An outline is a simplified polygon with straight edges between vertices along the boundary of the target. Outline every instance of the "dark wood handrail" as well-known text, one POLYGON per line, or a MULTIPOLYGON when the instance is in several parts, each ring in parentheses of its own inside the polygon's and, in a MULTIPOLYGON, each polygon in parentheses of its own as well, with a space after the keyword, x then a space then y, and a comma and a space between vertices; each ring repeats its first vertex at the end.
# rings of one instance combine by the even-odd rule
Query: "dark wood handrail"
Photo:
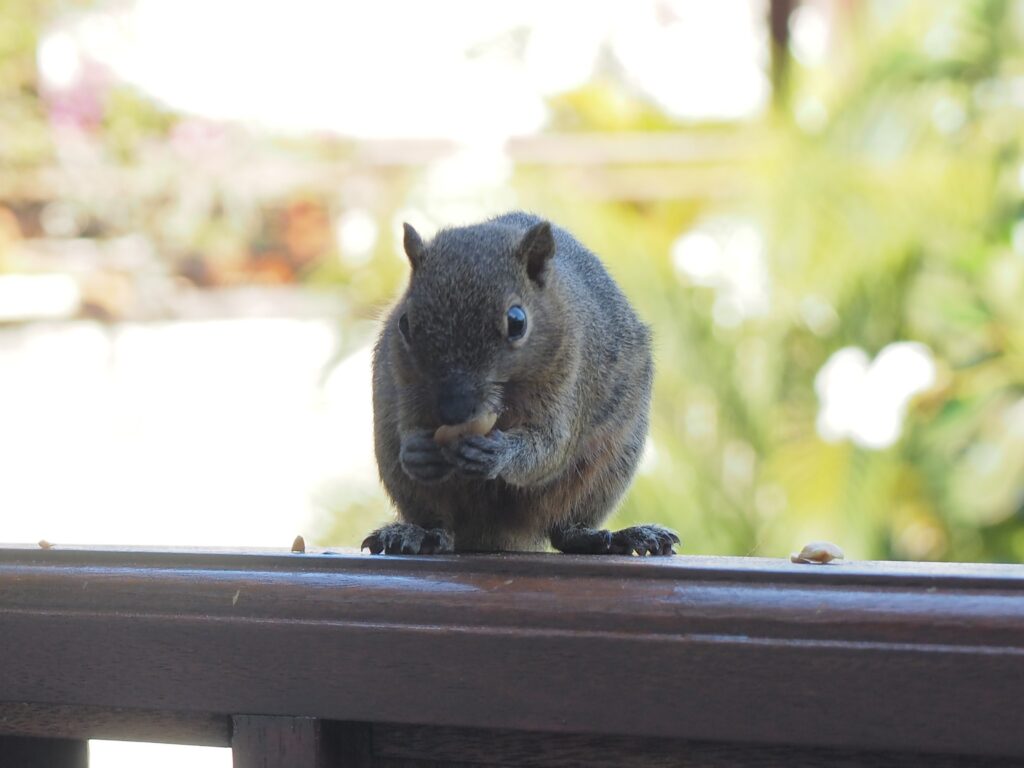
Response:
POLYGON ((593 559, 553 555, 512 555, 391 558, 367 555, 12 547, 0 550, 0 733, 24 736, 136 738, 212 744, 230 743, 232 722, 245 715, 386 724, 385 728, 433 727, 615 739, 678 740, 823 749, 1024 757, 1024 566, 863 562, 818 567, 754 558, 593 559))

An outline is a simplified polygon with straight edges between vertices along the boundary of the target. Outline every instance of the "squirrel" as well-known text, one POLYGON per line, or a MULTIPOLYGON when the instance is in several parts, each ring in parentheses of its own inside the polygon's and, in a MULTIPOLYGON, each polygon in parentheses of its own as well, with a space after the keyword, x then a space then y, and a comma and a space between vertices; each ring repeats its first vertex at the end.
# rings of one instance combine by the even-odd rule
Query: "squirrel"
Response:
POLYGON ((671 555, 680 538, 661 525, 639 525, 612 532, 599 528, 628 488, 646 443, 653 372, 650 334, 598 258, 567 231, 529 213, 510 212, 479 224, 443 229, 427 244, 410 224, 405 224, 403 245, 412 269, 409 286, 387 318, 373 354, 373 405, 376 455, 380 477, 402 520, 374 530, 360 545, 374 554, 425 554, 472 551, 531 551, 549 543, 562 553, 671 555), (485 434, 462 433, 446 444, 439 438, 441 426, 475 422, 495 427, 485 434))

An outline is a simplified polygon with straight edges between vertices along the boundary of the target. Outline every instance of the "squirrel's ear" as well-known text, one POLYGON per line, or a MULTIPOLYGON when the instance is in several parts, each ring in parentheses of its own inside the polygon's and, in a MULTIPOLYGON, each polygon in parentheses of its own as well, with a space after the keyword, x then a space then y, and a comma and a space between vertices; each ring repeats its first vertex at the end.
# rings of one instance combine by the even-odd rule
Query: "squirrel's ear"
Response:
POLYGON ((404 235, 403 243, 404 249, 412 267, 414 270, 419 266, 424 248, 422 240, 420 236, 413 226, 407 223, 403 223, 404 235))
POLYGON ((543 285, 548 264, 555 252, 555 244, 551 226, 546 220, 531 227, 523 236, 516 248, 516 255, 523 263, 531 280, 543 285))

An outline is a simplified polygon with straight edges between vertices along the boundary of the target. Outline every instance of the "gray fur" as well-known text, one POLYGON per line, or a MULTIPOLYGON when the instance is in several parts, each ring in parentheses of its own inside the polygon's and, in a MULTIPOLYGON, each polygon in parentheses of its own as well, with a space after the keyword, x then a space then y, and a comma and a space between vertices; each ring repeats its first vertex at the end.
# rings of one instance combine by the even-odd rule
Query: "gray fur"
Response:
POLYGON ((515 211, 476 225, 441 230, 427 245, 407 224, 404 240, 413 270, 409 286, 387 319, 375 349, 373 367, 375 447, 381 479, 403 522, 377 530, 363 544, 374 552, 447 551, 453 539, 455 551, 537 550, 550 541, 565 551, 670 553, 676 535, 655 525, 613 533, 595 530, 621 499, 635 471, 646 439, 653 370, 649 332, 597 258, 568 232, 529 214, 515 211), (462 421, 489 410, 500 414, 494 431, 483 437, 465 437, 443 449, 432 441, 443 412, 462 421), (511 303, 519 303, 527 310, 527 335, 521 343, 505 339, 505 313, 511 303), (409 344, 400 331, 401 316, 408 318, 409 344))

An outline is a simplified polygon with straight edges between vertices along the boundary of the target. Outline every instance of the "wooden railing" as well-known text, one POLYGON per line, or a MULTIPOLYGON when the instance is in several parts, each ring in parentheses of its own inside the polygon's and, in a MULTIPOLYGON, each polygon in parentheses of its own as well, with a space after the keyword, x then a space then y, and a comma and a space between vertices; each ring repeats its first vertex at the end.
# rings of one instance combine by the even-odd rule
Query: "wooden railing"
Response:
POLYGON ((1024 764, 1024 566, 867 563, 809 567, 776 560, 689 557, 589 559, 555 555, 415 557, 174 551, 0 549, 0 766, 85 766, 90 737, 231 746, 236 766, 735 766, 853 765, 1003 766, 1024 764))

